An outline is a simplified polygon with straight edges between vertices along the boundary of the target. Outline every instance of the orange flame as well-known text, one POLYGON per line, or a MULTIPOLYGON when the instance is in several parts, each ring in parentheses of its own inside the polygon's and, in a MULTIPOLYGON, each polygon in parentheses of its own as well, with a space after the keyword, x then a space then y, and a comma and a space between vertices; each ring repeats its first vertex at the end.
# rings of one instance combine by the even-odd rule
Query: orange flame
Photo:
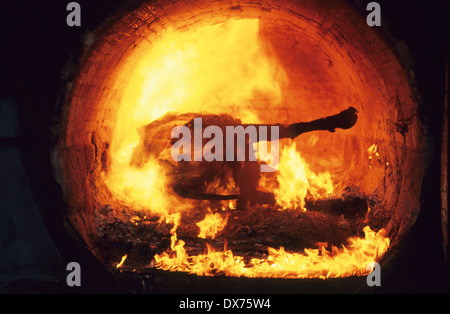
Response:
POLYGON ((274 192, 276 198, 277 204, 284 208, 294 208, 299 207, 304 210, 305 198, 308 193, 315 199, 332 195, 333 191, 333 186, 329 172, 317 174, 310 169, 308 165, 303 159, 297 150, 295 142, 281 150, 280 163, 279 162, 277 180, 280 186, 274 192))
POLYGON ((197 222, 197 226, 200 228, 200 232, 198 235, 199 238, 209 238, 214 239, 217 233, 222 231, 226 225, 227 223, 227 216, 224 220, 222 217, 219 213, 215 213, 213 214, 209 208, 209 212, 206 216, 205 219, 198 223, 197 222))
POLYGON ((165 270, 185 272, 202 276, 213 276, 219 274, 230 276, 293 278, 318 278, 322 279, 352 276, 363 276, 368 274, 367 266, 373 262, 377 262, 389 247, 390 241, 386 236, 384 228, 376 232, 372 231, 368 225, 363 230, 365 234, 365 238, 357 237, 352 237, 348 239, 349 244, 341 248, 333 247, 329 252, 325 248, 317 249, 305 249, 303 253, 287 253, 282 246, 280 249, 268 248, 268 259, 251 259, 247 264, 242 256, 234 256, 232 250, 216 251, 208 245, 206 253, 195 256, 189 256, 184 249, 184 242, 180 240, 172 246, 172 252, 155 255, 155 267, 165 270))
MULTIPOLYGON (((154 41, 149 48, 146 42, 136 46, 135 50, 117 72, 115 89, 123 92, 110 147, 111 169, 103 179, 115 197, 128 203, 134 208, 150 210, 163 216, 186 209, 184 202, 180 202, 167 191, 167 174, 158 159, 171 160, 170 151, 156 152, 143 167, 131 167, 130 162, 134 148, 138 145, 140 138, 137 130, 171 112, 182 113, 207 113, 218 114, 231 112, 244 123, 259 123, 260 118, 254 107, 258 108, 263 114, 268 104, 276 106, 282 102, 280 83, 283 79, 284 72, 277 64, 267 56, 259 36, 259 19, 230 20, 221 24, 200 26, 187 31, 181 31, 168 28, 159 40, 154 41)), ((167 134, 167 143, 171 135, 167 134)))
POLYGON ((123 264, 127 258, 127 254, 123 255, 125 256, 122 256, 121 260, 116 266, 116 268, 119 268, 123 266, 123 264))
MULTIPOLYGON (((196 27, 186 31, 175 30, 169 27, 158 40, 148 41, 144 40, 134 48, 132 54, 124 56, 123 61, 117 67, 116 76, 110 78, 113 83, 112 90, 120 92, 120 102, 110 147, 110 169, 104 176, 104 181, 114 197, 137 209, 145 209, 161 216, 160 222, 172 223, 170 250, 154 256, 155 267, 165 270, 178 271, 207 276, 222 274, 230 276, 299 278, 327 278, 367 274, 367 264, 378 260, 389 247, 389 241, 383 228, 376 233, 368 227, 364 228, 365 238, 349 237, 347 246, 340 248, 332 247, 330 252, 325 249, 306 249, 301 253, 290 253, 281 248, 269 248, 267 258, 244 261, 243 257, 234 255, 231 250, 216 251, 208 245, 205 254, 190 257, 184 248, 185 242, 178 239, 176 231, 181 221, 181 214, 192 205, 185 200, 180 200, 168 188, 168 174, 160 161, 171 158, 166 149, 153 154, 143 166, 135 167, 130 165, 133 149, 140 143, 139 128, 157 120, 169 112, 184 113, 232 113, 244 123, 260 123, 269 106, 279 107, 282 102, 281 85, 285 83, 285 73, 276 61, 269 57, 259 36, 259 20, 231 20, 226 23, 196 27)), ((278 205, 283 208, 304 208, 304 199, 308 194, 314 198, 325 197, 333 193, 333 187, 329 173, 318 174, 312 171, 293 144, 282 150, 277 175, 278 188, 274 191, 278 205)), ((199 237, 215 237, 226 225, 227 219, 210 213, 198 225, 200 229, 199 237)), ((128 255, 115 267, 120 268, 128 255)), ((229 208, 235 208, 235 203, 229 202, 229 208)), ((103 102, 111 100, 106 97, 103 102)))

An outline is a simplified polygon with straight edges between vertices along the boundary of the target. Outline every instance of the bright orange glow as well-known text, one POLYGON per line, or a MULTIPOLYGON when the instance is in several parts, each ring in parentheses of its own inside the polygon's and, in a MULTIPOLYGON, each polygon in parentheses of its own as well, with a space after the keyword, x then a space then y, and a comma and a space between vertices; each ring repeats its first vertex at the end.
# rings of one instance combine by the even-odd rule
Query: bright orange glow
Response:
POLYGON ((327 172, 317 174, 311 170, 306 162, 302 158, 297 149, 294 141, 290 146, 286 146, 281 152, 280 161, 278 168, 277 180, 279 184, 278 188, 274 190, 277 203, 283 208, 299 208, 304 209, 305 199, 308 193, 315 199, 327 197, 333 194, 333 186, 330 174, 327 172))
POLYGON ((269 248, 269 255, 267 259, 251 259, 248 263, 244 263, 244 258, 240 256, 234 256, 232 250, 216 251, 208 245, 206 253, 195 256, 189 256, 184 250, 184 241, 172 242, 172 252, 155 255, 156 267, 165 270, 186 272, 203 276, 211 276, 219 274, 228 276, 292 278, 321 278, 321 279, 352 276, 363 276, 369 273, 366 269, 369 264, 377 261, 389 247, 390 241, 385 235, 384 228, 375 233, 367 225, 364 229, 365 238, 353 237, 348 239, 348 245, 342 248, 332 247, 331 252, 324 249, 305 249, 303 253, 288 253, 282 247, 279 249, 269 248))
POLYGON ((157 161, 152 159, 148 161, 144 167, 138 168, 112 163, 110 172, 105 179, 111 191, 121 199, 127 202, 137 209, 151 209, 153 213, 162 214, 167 214, 167 205, 174 204, 179 204, 180 208, 182 206, 176 198, 167 192, 167 183, 165 173, 157 161))
MULTIPOLYGON (((110 189, 117 198, 132 203, 135 208, 141 208, 165 215, 170 212, 183 210, 187 207, 166 191, 166 172, 157 161, 170 159, 170 152, 163 149, 155 154, 142 168, 131 167, 130 162, 134 147, 139 143, 138 128, 159 119, 168 112, 185 113, 232 113, 244 123, 260 123, 260 117, 252 110, 253 106, 278 105, 281 101, 280 77, 284 74, 276 63, 266 56, 258 34, 259 28, 259 19, 248 20, 231 20, 225 23, 200 27, 187 32, 181 32, 169 28, 163 35, 161 40, 153 43, 150 50, 136 52, 137 57, 126 62, 134 67, 124 68, 117 81, 125 81, 129 83, 125 86, 117 86, 123 93, 111 145, 111 170, 104 179, 110 189), (254 104, 259 99, 260 104, 254 104)), ((167 145, 171 135, 167 134, 167 145)))
POLYGON ((197 222, 197 226, 200 228, 200 232, 198 235, 199 238, 209 238, 214 239, 217 233, 222 231, 226 225, 228 216, 224 219, 219 213, 215 213, 213 214, 209 209, 209 211, 206 216, 205 219, 198 223, 197 222))
MULTIPOLYGON (((135 51, 118 71, 117 82, 113 89, 122 93, 110 147, 110 169, 104 176, 104 181, 115 198, 136 209, 148 210, 161 217, 160 222, 172 223, 170 250, 154 257, 154 267, 171 271, 178 271, 207 276, 222 274, 230 276, 298 278, 328 278, 367 274, 366 268, 369 263, 377 261, 388 248, 390 242, 383 229, 375 232, 368 227, 364 228, 365 236, 349 238, 347 246, 341 248, 333 247, 328 252, 325 248, 317 249, 306 249, 301 253, 286 252, 282 247, 278 249, 269 248, 267 259, 255 259, 245 262, 243 257, 234 255, 231 250, 215 251, 210 245, 204 254, 191 256, 186 253, 184 240, 178 239, 176 231, 181 222, 182 213, 193 208, 192 202, 174 195, 169 186, 169 171, 162 165, 167 161, 171 162, 170 149, 170 134, 165 138, 152 138, 155 142, 160 141, 159 149, 152 152, 143 166, 129 165, 135 148, 140 142, 139 129, 171 112, 179 114, 188 113, 226 113, 240 119, 242 123, 262 123, 273 118, 267 116, 267 106, 280 106, 285 75, 278 63, 269 56, 259 36, 259 21, 255 19, 244 20, 231 20, 223 24, 206 25, 185 31, 180 31, 168 28, 159 40, 155 40, 151 45, 136 45, 135 51)), ((315 199, 332 196, 334 190, 330 173, 315 173, 301 156, 294 143, 285 147, 281 146, 280 161, 276 175, 278 185, 274 192, 279 209, 294 208, 305 209, 305 197, 309 196, 315 199)), ((197 225, 200 229, 199 238, 215 238, 228 222, 219 214, 209 213, 197 225)), ((236 209, 235 201, 230 201, 227 208, 236 209)), ((126 254, 116 268, 121 267, 126 258, 126 254)))

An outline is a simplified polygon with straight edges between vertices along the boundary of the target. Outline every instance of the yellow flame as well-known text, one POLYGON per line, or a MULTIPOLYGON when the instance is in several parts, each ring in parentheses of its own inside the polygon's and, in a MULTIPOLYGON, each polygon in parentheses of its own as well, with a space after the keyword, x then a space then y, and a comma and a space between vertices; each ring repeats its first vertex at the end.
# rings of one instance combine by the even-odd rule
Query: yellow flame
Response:
POLYGON ((167 204, 179 204, 177 199, 167 191, 167 179, 164 171, 156 160, 152 159, 142 168, 136 168, 122 165, 112 164, 111 172, 104 179, 111 191, 117 196, 131 204, 136 209, 151 209, 153 213, 162 214, 168 213, 167 204))
POLYGON ((329 196, 333 194, 333 186, 330 173, 326 172, 318 174, 312 171, 297 150, 295 142, 290 145, 285 147, 281 152, 277 178, 279 186, 274 192, 277 203, 283 208, 294 208, 299 207, 304 209, 305 203, 305 198, 308 193, 315 199, 329 196))
POLYGON ((224 219, 219 213, 215 213, 213 214, 209 208, 209 211, 206 216, 201 222, 197 223, 197 225, 200 229, 200 231, 198 235, 199 238, 209 238, 214 239, 216 235, 224 229, 227 223, 227 217, 224 219))
POLYGON ((123 266, 123 264, 127 258, 127 254, 123 255, 125 256, 122 256, 121 260, 116 266, 116 268, 119 268, 123 266))
MULTIPOLYGON (((143 168, 130 167, 130 162, 134 147, 138 145, 140 139, 137 129, 154 121, 169 112, 182 113, 232 113, 244 123, 255 123, 260 122, 259 114, 253 109, 259 107, 263 114, 268 104, 275 106, 281 103, 281 90, 279 82, 284 74, 278 64, 268 57, 259 35, 259 19, 233 19, 224 23, 194 27, 187 31, 176 30, 169 27, 158 40, 154 40, 150 47, 144 43, 137 46, 135 52, 129 56, 121 67, 121 72, 117 75, 115 88, 122 93, 110 147, 111 169, 105 177, 106 184, 117 198, 132 203, 134 207, 148 209, 163 216, 186 208, 178 202, 166 190, 167 174, 157 160, 167 158, 164 151, 151 158, 143 168)), ((166 141, 170 141, 169 133, 166 141)))
MULTIPOLYGON (((300 278, 324 278, 366 274, 367 263, 378 260, 390 245, 383 229, 375 233, 368 227, 364 228, 365 238, 350 237, 348 246, 340 248, 332 247, 331 251, 307 249, 302 253, 290 253, 281 248, 269 248, 267 259, 252 259, 246 262, 242 256, 235 256, 231 250, 215 251, 210 245, 204 254, 189 256, 184 248, 185 242, 178 239, 176 231, 181 221, 181 212, 190 206, 186 201, 180 202, 168 188, 168 174, 159 161, 166 158, 167 151, 155 152, 142 167, 132 167, 130 163, 134 148, 140 143, 138 129, 160 118, 167 113, 231 113, 245 123, 260 123, 269 106, 274 108, 282 104, 281 85, 285 79, 283 71, 276 62, 269 57, 259 36, 259 20, 231 20, 225 23, 193 27, 186 32, 169 28, 157 39, 137 45, 132 54, 124 56, 124 61, 117 66, 117 74, 111 78, 114 95, 101 100, 108 101, 115 97, 120 98, 110 149, 110 169, 105 175, 104 180, 114 197, 137 209, 146 209, 160 215, 161 221, 172 224, 170 250, 154 257, 156 267, 164 270, 179 271, 208 276, 220 273, 231 276, 300 278)), ((277 203, 283 208, 304 207, 304 200, 308 193, 317 198, 334 192, 329 173, 317 174, 310 170, 293 145, 281 151, 278 178, 279 188, 275 191, 277 203)), ((199 226, 201 230, 199 236, 214 237, 226 221, 217 219, 212 223, 215 227, 207 226, 207 221, 215 216, 206 218, 199 226)), ((127 254, 116 267, 121 267, 127 254)), ((230 202, 229 207, 235 209, 235 204, 230 202)))
POLYGON ((352 276, 363 276, 368 274, 367 266, 371 263, 377 262, 389 247, 390 241, 386 236, 385 230, 381 229, 377 232, 372 231, 368 225, 363 230, 366 237, 352 237, 348 239, 349 244, 341 248, 333 247, 329 252, 325 248, 317 249, 305 249, 303 253, 290 253, 285 251, 283 247, 279 249, 268 248, 268 259, 252 259, 246 263, 243 257, 234 255, 232 250, 216 251, 208 245, 206 253, 195 256, 189 256, 184 249, 184 242, 180 240, 172 247, 172 252, 166 252, 155 256, 155 267, 165 270, 185 272, 202 276, 213 276, 219 274, 230 276, 293 278, 321 278, 321 279, 352 276))

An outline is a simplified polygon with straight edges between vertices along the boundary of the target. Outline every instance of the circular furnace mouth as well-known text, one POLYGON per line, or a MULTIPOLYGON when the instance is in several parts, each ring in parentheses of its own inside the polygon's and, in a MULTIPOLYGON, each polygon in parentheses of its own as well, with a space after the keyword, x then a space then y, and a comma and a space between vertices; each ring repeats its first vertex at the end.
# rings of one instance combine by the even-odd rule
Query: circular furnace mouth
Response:
POLYGON ((109 269, 129 269, 141 272, 158 269, 210 276, 224 275, 242 277, 325 278, 367 275, 371 262, 378 262, 402 240, 418 216, 425 144, 421 134, 415 95, 406 72, 388 44, 355 9, 340 1, 301 3, 290 1, 241 1, 235 6, 226 1, 185 1, 187 2, 151 1, 106 23, 87 37, 82 58, 66 94, 63 125, 52 161, 67 203, 67 218, 90 251, 109 269), (246 171, 253 166, 245 162, 175 162, 171 156, 171 132, 175 126, 190 125, 194 118, 201 118, 209 125, 289 126, 298 123, 321 125, 292 138, 283 138, 276 142, 279 148, 279 162, 275 172, 246 171), (348 127, 329 128, 326 122, 350 111, 358 118, 348 127))

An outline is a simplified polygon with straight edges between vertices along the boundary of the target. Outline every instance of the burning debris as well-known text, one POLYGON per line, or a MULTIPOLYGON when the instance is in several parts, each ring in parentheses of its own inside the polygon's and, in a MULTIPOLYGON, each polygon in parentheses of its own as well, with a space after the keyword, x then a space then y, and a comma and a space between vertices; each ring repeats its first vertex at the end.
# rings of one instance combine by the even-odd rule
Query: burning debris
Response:
MULTIPOLYGON (((311 24, 317 13, 308 9, 294 13, 305 4, 280 1, 281 8, 263 14, 250 3, 234 18, 212 15, 211 5, 226 13, 228 3, 216 2, 191 9, 200 13, 194 20, 184 19, 184 10, 168 11, 154 20, 151 11, 148 24, 131 30, 123 20, 117 29, 129 30, 130 38, 121 37, 112 30, 94 49, 96 53, 88 56, 83 77, 74 84, 67 121, 55 158, 55 164, 70 206, 69 220, 95 256, 114 271, 152 272, 157 269, 209 276, 275 277, 288 278, 325 278, 365 275, 369 263, 378 262, 394 241, 401 239, 417 215, 416 205, 410 206, 420 187, 422 170, 413 178, 405 177, 421 161, 420 128, 412 122, 406 133, 392 127, 398 113, 414 112, 416 104, 411 100, 407 81, 382 41, 370 32, 371 40, 349 35, 339 43, 326 24, 311 24), (394 93, 403 100, 394 106, 386 102, 394 93), (353 48, 367 42, 371 43, 360 54, 353 48), (227 146, 226 133, 230 126, 234 140, 227 146), (98 82, 103 89, 101 94, 93 94, 96 87, 98 82), (110 39, 115 40, 116 46, 109 50, 110 39), (245 143, 244 149, 238 150, 238 142, 245 143)), ((349 27, 356 19, 344 27, 349 34, 357 34, 361 29, 349 27)), ((186 5, 178 1, 174 6, 186 5)))
MULTIPOLYGON (((184 46, 175 54, 159 55, 156 49, 154 58, 171 69, 176 65, 196 64, 182 59, 190 54, 202 56, 196 61, 202 69, 188 68, 180 72, 194 80, 210 75, 216 83, 217 78, 200 64, 223 66, 220 59, 215 59, 204 38, 212 40, 217 32, 232 42, 241 40, 242 26, 253 35, 248 51, 244 54, 245 45, 230 45, 226 56, 240 55, 233 66, 237 72, 221 71, 230 75, 205 91, 193 85, 176 102, 167 102, 167 94, 160 94, 158 87, 165 91, 168 86, 150 85, 140 97, 138 108, 139 115, 122 112, 110 150, 111 165, 105 173, 104 180, 114 196, 123 201, 124 210, 96 211, 98 221, 104 222, 99 229, 106 231, 102 240, 118 259, 125 253, 117 267, 122 267, 126 257, 128 267, 142 266, 209 276, 218 275, 257 277, 311 278, 323 278, 364 274, 368 263, 378 260, 390 244, 384 230, 373 231, 367 224, 368 197, 363 194, 341 195, 330 172, 316 170, 306 161, 297 144, 299 135, 316 131, 334 132, 338 129, 348 130, 358 121, 357 108, 351 107, 336 114, 307 122, 291 123, 266 123, 251 106, 235 106, 231 114, 228 104, 255 101, 281 107, 282 68, 267 56, 258 36, 258 23, 254 20, 239 20, 226 23, 220 26, 200 29, 198 34, 188 34, 186 39, 199 45, 188 49, 184 46), (264 94, 264 99, 255 98, 255 91, 264 94), (145 102, 166 105, 144 107, 145 102), (112 228, 117 230, 113 237, 108 231, 112 228), (124 241, 122 234, 129 234, 128 240, 124 241), (114 211, 114 218, 103 217, 111 215, 114 211), (209 99, 213 95, 214 105, 209 99)), ((148 68, 145 73, 159 72, 161 82, 168 68, 148 68)), ((166 77, 166 83, 179 90, 180 82, 172 77, 166 77)), ((140 90, 125 96, 123 101, 133 103, 140 90)), ((166 40, 184 35, 173 33, 166 40)), ((189 79, 183 81, 190 86, 189 79)), ((179 37, 178 42, 186 40, 179 37)))
MULTIPOLYGON (((261 141, 267 142, 269 137, 271 142, 281 139, 293 139, 304 133, 323 130, 334 132, 336 128, 349 129, 357 122, 357 109, 351 107, 338 114, 308 122, 295 123, 288 125, 242 125, 239 121, 226 114, 216 115, 187 114, 181 115, 169 114, 139 129, 140 143, 133 150, 131 161, 132 166, 140 167, 152 157, 157 158, 159 163, 163 163, 167 174, 171 182, 169 184, 175 193, 186 198, 210 200, 218 200, 239 199, 240 206, 245 206, 249 202, 261 204, 274 199, 284 208, 291 207, 291 201, 304 207, 304 201, 307 190, 316 198, 322 189, 326 189, 326 196, 332 193, 331 179, 328 174, 315 175, 302 160, 294 144, 283 151, 283 160, 277 178, 280 184, 275 190, 273 195, 258 190, 260 178, 267 160, 257 160, 257 156, 267 156, 267 144, 263 151, 255 150, 256 144, 261 141), (184 125, 183 137, 177 141, 172 138, 170 142, 172 149, 169 148, 168 135, 180 127, 173 124, 188 120, 184 125), (232 191, 239 194, 220 195, 220 191, 232 191), (174 157, 173 148, 184 152, 174 157), (205 141, 211 137, 210 128, 215 130, 213 139, 205 141), (205 151, 214 152, 205 156, 205 151), (270 136, 267 136, 267 130, 271 130, 270 136), (288 180, 289 184, 281 184, 288 180), (171 155, 166 154, 171 149, 171 155), (226 132, 226 140, 223 139, 226 132)), ((279 165, 278 144, 271 144, 270 158, 272 173, 279 165)))

